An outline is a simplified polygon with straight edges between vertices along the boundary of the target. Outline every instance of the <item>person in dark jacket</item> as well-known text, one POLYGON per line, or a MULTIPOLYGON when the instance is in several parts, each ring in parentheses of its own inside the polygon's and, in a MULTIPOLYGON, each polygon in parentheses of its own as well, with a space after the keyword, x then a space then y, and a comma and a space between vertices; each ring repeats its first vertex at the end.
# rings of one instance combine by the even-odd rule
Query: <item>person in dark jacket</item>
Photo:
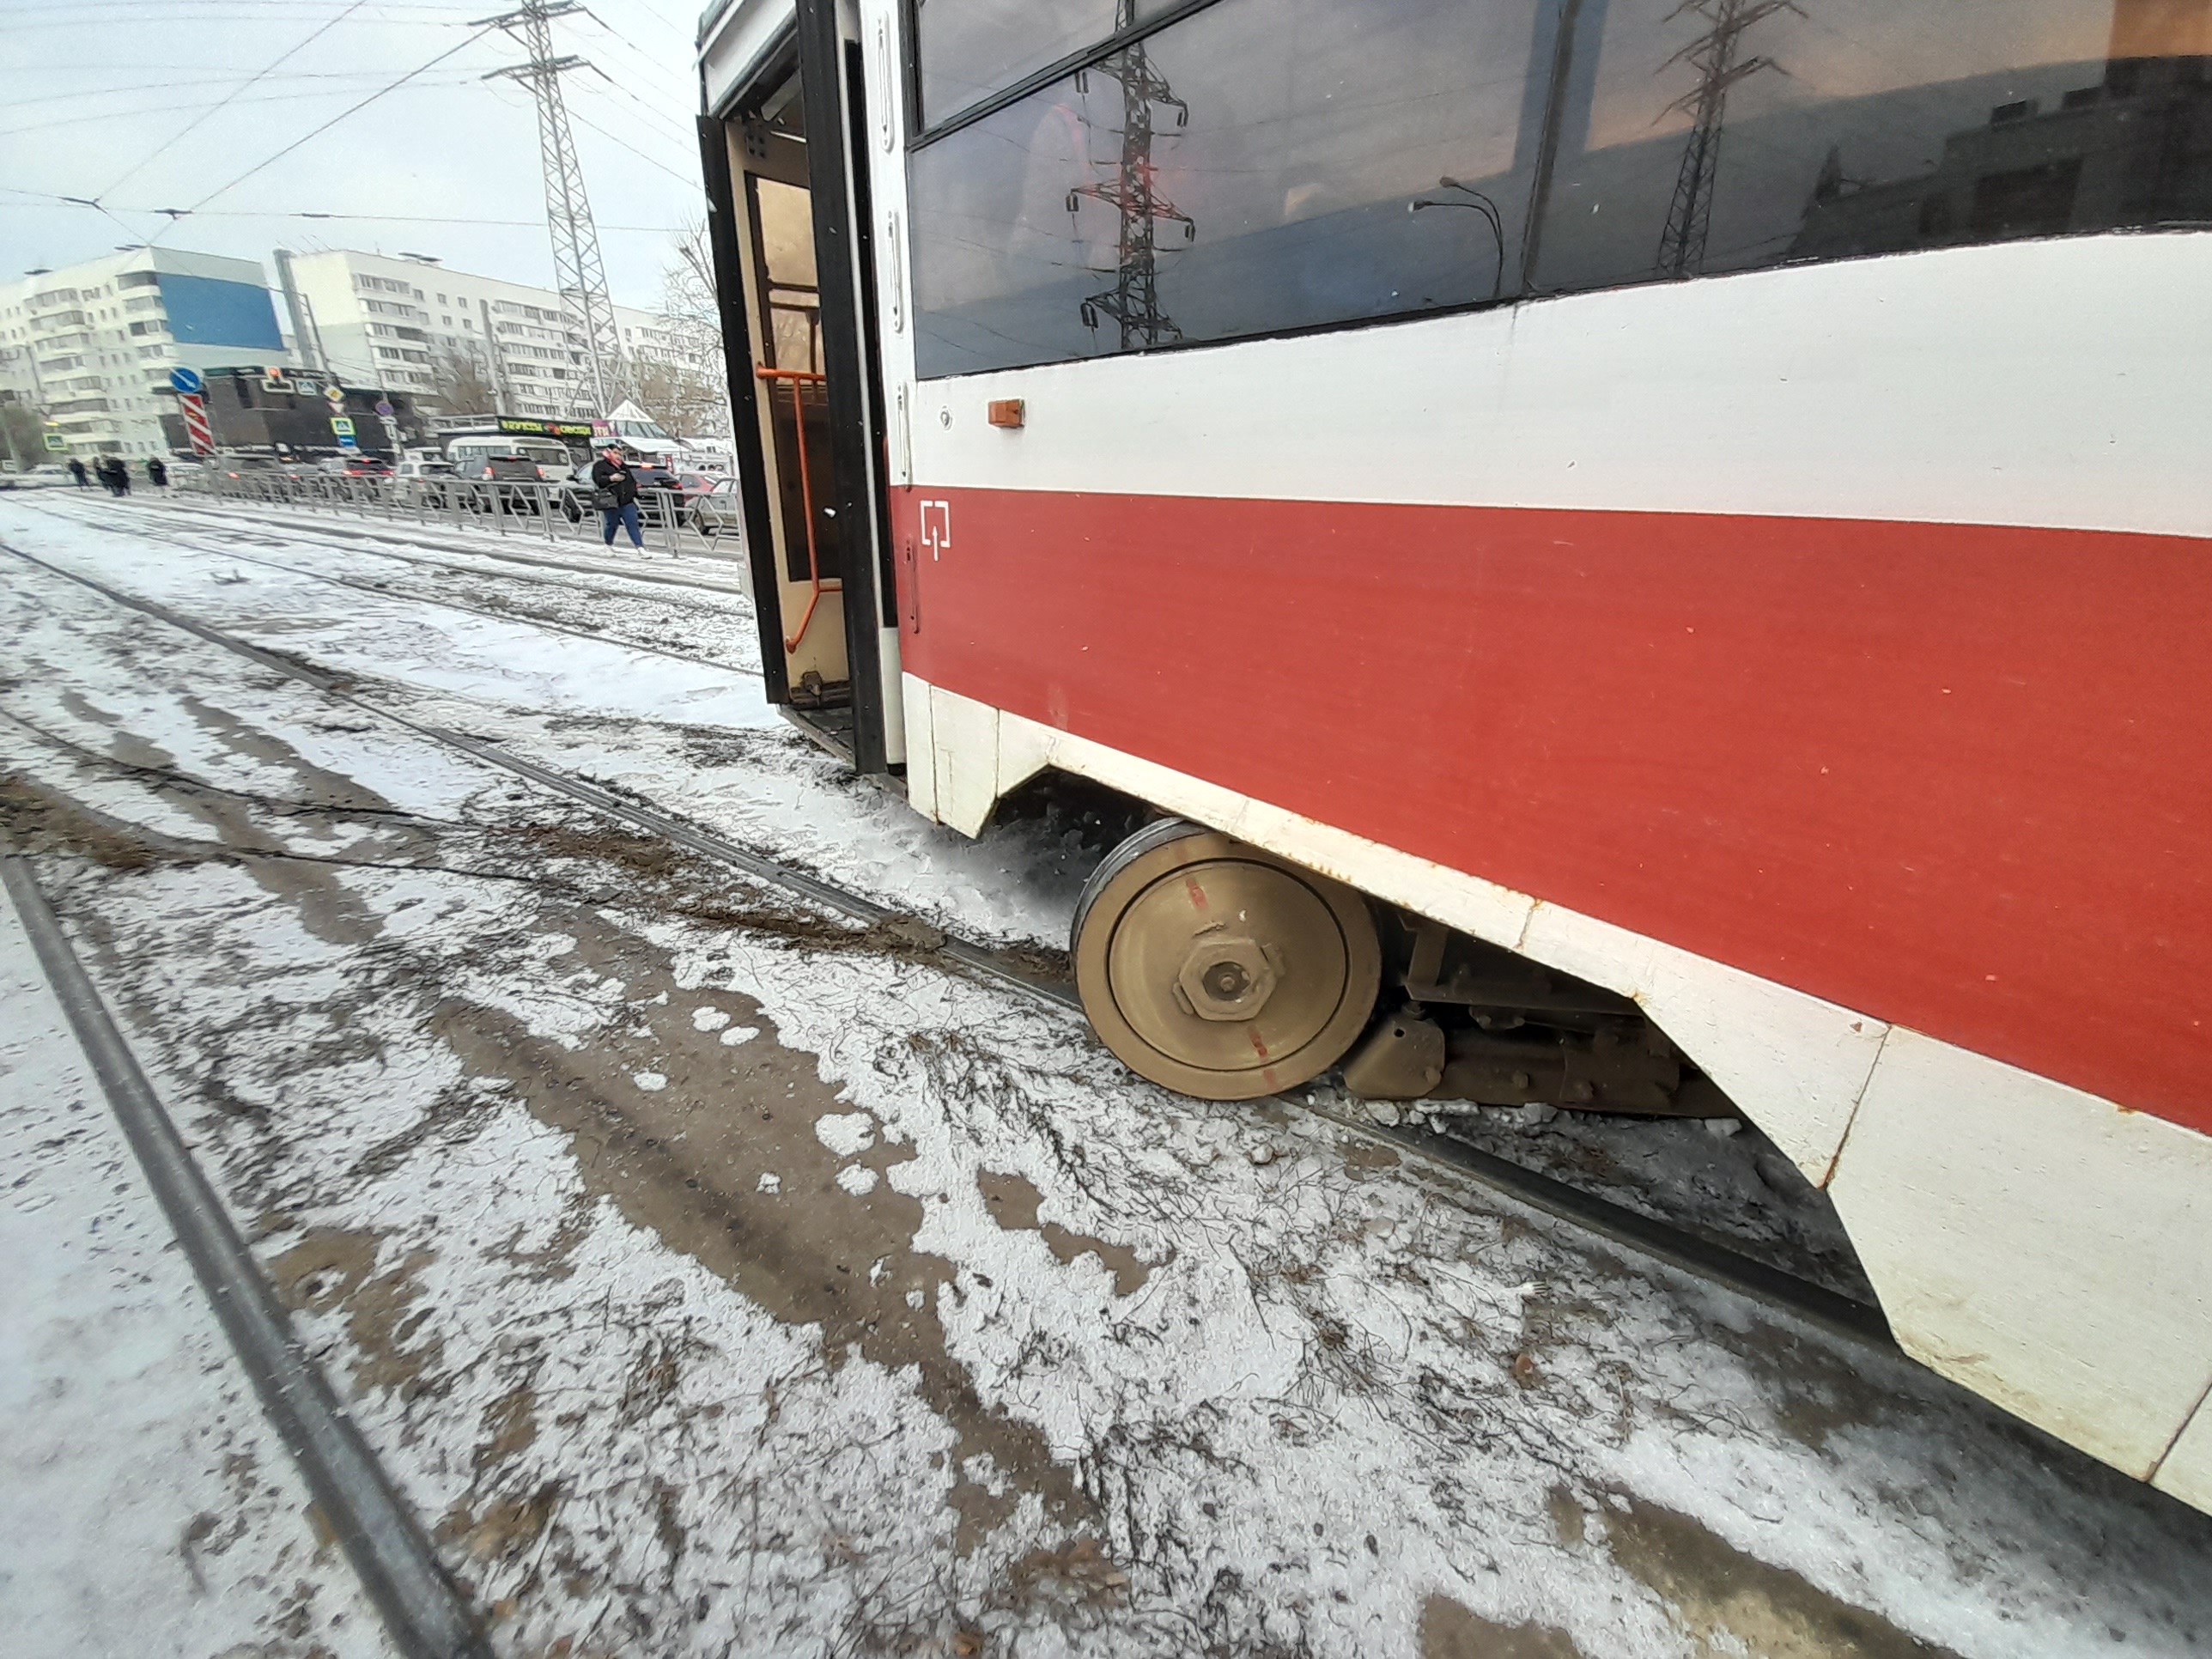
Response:
POLYGON ((72 457, 66 465, 78 488, 88 487, 88 475, 86 467, 82 459, 72 457))
POLYGON ((641 520, 637 502, 637 483, 619 446, 610 444, 593 465, 591 474, 597 503, 602 514, 603 541, 611 548, 617 526, 624 526, 635 548, 642 550, 641 520))
POLYGON ((168 480, 167 465, 159 456, 149 458, 144 466, 150 483, 157 489, 166 489, 168 480))
POLYGON ((116 456, 103 456, 99 463, 103 480, 112 495, 120 498, 127 495, 131 486, 127 465, 116 456))

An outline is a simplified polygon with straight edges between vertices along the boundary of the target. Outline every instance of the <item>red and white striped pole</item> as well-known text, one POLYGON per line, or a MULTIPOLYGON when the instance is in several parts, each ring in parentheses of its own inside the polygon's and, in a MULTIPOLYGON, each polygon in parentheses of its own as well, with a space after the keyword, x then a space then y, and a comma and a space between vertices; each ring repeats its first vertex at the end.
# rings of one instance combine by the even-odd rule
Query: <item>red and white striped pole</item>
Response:
POLYGON ((203 395, 197 393, 179 394, 179 402, 189 441, 196 454, 204 457, 213 454, 215 448, 210 425, 203 395))

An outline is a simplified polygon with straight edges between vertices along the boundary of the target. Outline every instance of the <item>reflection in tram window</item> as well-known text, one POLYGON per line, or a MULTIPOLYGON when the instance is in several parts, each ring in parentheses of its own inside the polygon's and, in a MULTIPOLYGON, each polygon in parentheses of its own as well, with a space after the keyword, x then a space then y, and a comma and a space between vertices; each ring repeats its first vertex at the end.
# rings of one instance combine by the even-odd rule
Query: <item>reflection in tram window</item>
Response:
MULTIPOLYGON (((1024 100, 917 146, 911 159, 919 373, 930 377, 1772 266, 2041 236, 2212 223, 2212 0, 1218 0, 1024 100)), ((976 0, 936 0, 918 19, 925 62, 933 30, 976 0)), ((1126 0, 1109 26, 1152 13, 1126 0)))
POLYGON ((1296 328, 1491 300, 1514 292, 1533 137, 1522 131, 1537 0, 1472 5, 1466 0, 1227 0, 916 152, 914 160, 919 372, 931 375, 1296 328))
POLYGON ((2212 176, 2212 106, 2203 74, 2212 7, 2200 0, 2017 0, 1906 5, 1902 0, 1717 0, 1683 11, 1678 0, 1584 0, 1561 113, 1559 155, 1541 228, 1537 290, 1561 291, 1967 242, 2203 221, 2212 176), (1725 23, 1737 23, 1721 88, 1701 62, 1725 23))
POLYGON ((1103 41, 1116 30, 1116 0, 919 0, 915 9, 921 108, 924 122, 933 125, 1085 46, 1103 41))

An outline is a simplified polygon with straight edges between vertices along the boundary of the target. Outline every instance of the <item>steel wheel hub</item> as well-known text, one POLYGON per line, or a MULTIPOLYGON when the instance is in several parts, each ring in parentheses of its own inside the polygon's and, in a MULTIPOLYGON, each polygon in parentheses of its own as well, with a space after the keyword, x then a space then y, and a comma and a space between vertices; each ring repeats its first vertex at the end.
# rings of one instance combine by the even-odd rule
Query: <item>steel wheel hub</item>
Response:
POLYGON ((1079 987, 1095 1027, 1115 1054, 1142 1075, 1203 1098, 1247 1099, 1303 1083, 1339 1059, 1366 1022, 1379 979, 1379 950, 1364 901, 1346 887, 1216 833, 1173 821, 1145 830, 1109 859, 1086 890, 1075 939, 1079 987))

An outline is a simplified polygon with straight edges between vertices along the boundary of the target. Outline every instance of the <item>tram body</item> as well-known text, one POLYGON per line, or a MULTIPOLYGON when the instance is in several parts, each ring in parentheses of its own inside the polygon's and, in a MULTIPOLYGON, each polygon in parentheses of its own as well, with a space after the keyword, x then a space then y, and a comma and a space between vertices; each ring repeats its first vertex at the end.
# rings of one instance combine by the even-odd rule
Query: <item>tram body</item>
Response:
POLYGON ((2212 3, 2046 0, 1943 18, 1895 0, 1782 10, 1686 7, 1665 0, 734 0, 702 24, 703 147, 769 693, 865 773, 900 779, 915 811, 974 835, 1007 794, 1048 771, 1083 776, 1387 906, 1628 999, 1833 1200, 1901 1345, 1932 1368, 2185 1503, 2212 1510, 2212 3))

